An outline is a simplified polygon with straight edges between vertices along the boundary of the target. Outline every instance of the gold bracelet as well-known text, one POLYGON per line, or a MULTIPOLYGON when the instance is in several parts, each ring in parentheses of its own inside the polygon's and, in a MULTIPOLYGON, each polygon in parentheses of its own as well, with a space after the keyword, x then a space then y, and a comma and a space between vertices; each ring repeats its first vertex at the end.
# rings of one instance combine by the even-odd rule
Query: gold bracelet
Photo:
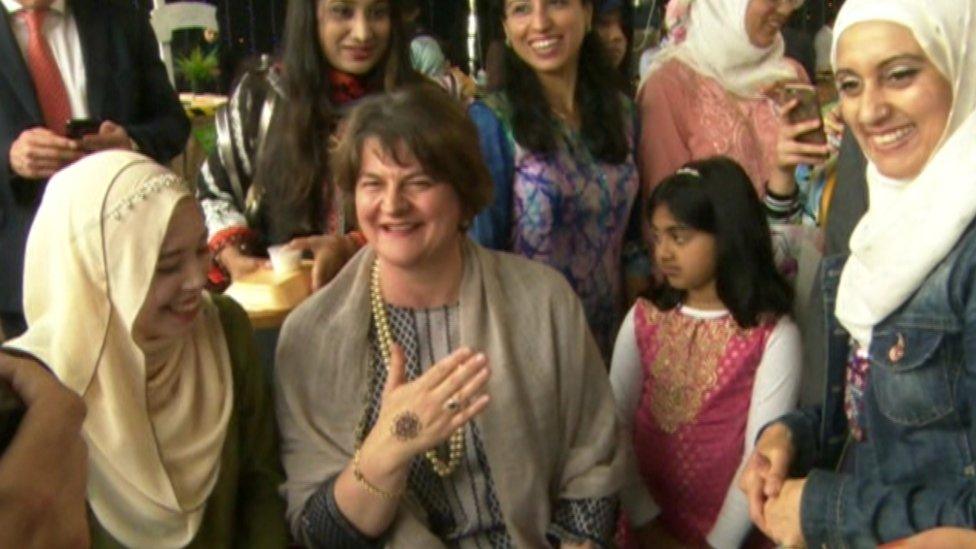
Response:
POLYGON ((397 501, 404 491, 391 492, 384 490, 376 486, 367 480, 359 468, 360 464, 360 449, 357 448, 354 455, 354 463, 353 472, 355 480, 370 494, 389 501, 397 501))

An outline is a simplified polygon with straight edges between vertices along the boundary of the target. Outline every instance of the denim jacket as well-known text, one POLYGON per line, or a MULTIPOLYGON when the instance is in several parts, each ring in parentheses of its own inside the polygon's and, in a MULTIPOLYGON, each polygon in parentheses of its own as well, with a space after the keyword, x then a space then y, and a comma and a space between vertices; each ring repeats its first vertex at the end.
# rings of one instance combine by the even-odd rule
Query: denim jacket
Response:
POLYGON ((872 546, 938 526, 976 527, 976 291, 976 225, 972 225, 908 301, 873 328, 869 352, 871 362, 864 403, 865 441, 848 443, 848 425, 843 408, 845 375, 851 339, 833 314, 845 255, 825 258, 821 266, 826 341, 827 375, 823 406, 800 409, 780 418, 791 430, 796 457, 790 475, 808 476, 801 502, 801 520, 804 537, 810 546, 849 547, 872 546), (833 472, 838 468, 845 450, 853 453, 853 474, 833 472))

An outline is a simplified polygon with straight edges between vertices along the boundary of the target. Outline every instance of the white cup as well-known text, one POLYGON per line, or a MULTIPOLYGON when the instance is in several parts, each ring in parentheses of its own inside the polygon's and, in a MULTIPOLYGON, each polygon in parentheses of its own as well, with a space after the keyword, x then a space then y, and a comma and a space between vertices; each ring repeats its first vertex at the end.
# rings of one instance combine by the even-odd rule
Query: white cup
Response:
POLYGON ((268 252, 274 273, 279 276, 287 274, 299 269, 301 261, 302 250, 298 248, 293 248, 283 244, 268 247, 268 252))

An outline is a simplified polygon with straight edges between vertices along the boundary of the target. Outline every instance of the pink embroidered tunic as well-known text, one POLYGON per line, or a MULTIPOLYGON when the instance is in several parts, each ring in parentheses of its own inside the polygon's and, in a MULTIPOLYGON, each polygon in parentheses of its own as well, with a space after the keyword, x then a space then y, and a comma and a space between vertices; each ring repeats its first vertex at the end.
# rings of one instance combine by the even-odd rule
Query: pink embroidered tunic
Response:
POLYGON ((633 425, 633 438, 639 473, 654 500, 663 504, 659 518, 668 530, 685 544, 702 545, 714 524, 742 458, 747 421, 756 371, 762 359, 766 343, 775 325, 771 323, 750 329, 741 329, 730 315, 709 319, 697 318, 683 314, 678 310, 660 311, 647 301, 639 300, 635 308, 634 321, 637 344, 643 367, 642 390, 633 425))
MULTIPOLYGON (((744 99, 732 95, 714 79, 701 75, 679 60, 673 58, 650 76, 639 93, 638 101, 641 120, 641 131, 638 162, 642 176, 642 187, 646 192, 682 165, 690 161, 723 154, 739 162, 751 178, 759 196, 765 195, 765 183, 769 178, 769 167, 774 160, 779 122, 772 99, 744 99)), ((803 70, 797 65, 797 79, 806 80, 803 70)))

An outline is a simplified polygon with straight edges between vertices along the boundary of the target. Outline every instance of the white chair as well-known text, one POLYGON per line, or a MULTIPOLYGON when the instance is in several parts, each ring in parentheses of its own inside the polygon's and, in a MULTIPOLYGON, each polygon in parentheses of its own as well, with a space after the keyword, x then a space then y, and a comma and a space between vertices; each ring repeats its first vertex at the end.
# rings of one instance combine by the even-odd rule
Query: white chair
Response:
POLYGON ((160 46, 161 57, 166 68, 169 80, 175 87, 175 82, 171 45, 174 30, 182 29, 203 28, 218 29, 215 6, 202 2, 182 1, 165 4, 165 0, 154 0, 154 8, 150 14, 150 22, 160 46))

